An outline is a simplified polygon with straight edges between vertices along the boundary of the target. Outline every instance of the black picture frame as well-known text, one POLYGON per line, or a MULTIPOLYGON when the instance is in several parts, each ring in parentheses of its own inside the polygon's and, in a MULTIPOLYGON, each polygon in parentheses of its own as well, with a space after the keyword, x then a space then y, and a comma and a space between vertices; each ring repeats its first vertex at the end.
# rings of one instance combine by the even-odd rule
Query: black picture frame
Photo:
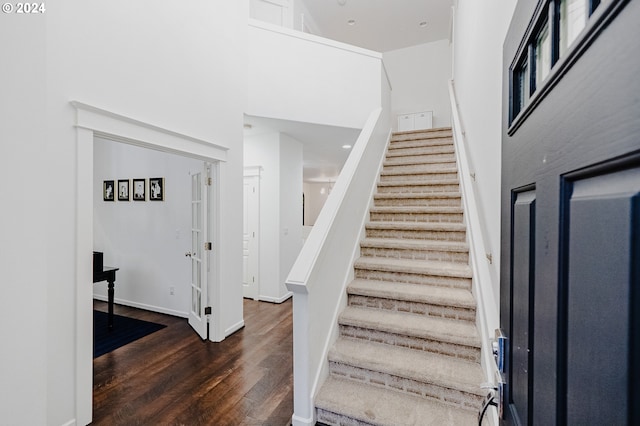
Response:
POLYGON ((118 201, 130 201, 130 183, 129 179, 119 179, 117 183, 118 183, 117 187, 118 191, 118 201))
POLYGON ((106 201, 115 201, 115 184, 114 180, 104 180, 103 183, 103 200, 106 201))
POLYGON ((132 190, 133 192, 132 197, 133 201, 146 201, 146 179, 133 179, 132 190))
POLYGON ((164 178, 149 178, 149 201, 164 201, 164 194, 165 190, 164 183, 164 178))

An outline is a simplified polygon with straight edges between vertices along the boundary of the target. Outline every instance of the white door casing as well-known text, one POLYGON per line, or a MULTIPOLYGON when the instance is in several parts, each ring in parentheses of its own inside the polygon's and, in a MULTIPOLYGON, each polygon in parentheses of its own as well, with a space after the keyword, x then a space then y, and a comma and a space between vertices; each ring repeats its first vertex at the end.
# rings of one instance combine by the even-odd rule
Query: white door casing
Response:
POLYGON ((260 183, 259 169, 256 174, 247 174, 252 171, 245 170, 243 197, 244 202, 243 213, 243 297, 258 300, 259 296, 259 211, 260 183))

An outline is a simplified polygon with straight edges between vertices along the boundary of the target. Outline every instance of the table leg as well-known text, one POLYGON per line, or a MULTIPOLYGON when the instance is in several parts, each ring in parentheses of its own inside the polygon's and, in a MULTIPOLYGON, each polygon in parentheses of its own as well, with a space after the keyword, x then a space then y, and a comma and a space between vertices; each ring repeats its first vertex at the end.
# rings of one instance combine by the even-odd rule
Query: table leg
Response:
POLYGON ((111 330, 113 329, 113 321, 114 315, 113 311, 114 299, 114 280, 109 280, 108 283, 108 329, 111 330))

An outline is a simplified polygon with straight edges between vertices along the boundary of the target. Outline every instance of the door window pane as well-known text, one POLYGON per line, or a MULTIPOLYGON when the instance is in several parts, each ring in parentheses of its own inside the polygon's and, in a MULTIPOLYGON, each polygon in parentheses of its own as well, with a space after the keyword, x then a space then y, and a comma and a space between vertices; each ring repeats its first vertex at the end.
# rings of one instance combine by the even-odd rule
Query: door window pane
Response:
POLYGON ((529 72, 528 61, 525 61, 514 70, 513 77, 514 90, 513 95, 513 117, 514 119, 524 107, 529 97, 529 84, 527 84, 529 80, 529 72))

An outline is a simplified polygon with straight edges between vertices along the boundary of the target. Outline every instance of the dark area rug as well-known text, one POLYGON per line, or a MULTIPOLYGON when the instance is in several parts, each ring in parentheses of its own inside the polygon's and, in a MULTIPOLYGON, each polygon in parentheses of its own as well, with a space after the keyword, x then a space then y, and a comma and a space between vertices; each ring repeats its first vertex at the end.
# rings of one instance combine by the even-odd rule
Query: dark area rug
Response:
POLYGON ((94 358, 98 357, 166 327, 165 325, 155 323, 118 315, 114 315, 113 331, 108 331, 108 314, 105 312, 94 310, 94 358))

